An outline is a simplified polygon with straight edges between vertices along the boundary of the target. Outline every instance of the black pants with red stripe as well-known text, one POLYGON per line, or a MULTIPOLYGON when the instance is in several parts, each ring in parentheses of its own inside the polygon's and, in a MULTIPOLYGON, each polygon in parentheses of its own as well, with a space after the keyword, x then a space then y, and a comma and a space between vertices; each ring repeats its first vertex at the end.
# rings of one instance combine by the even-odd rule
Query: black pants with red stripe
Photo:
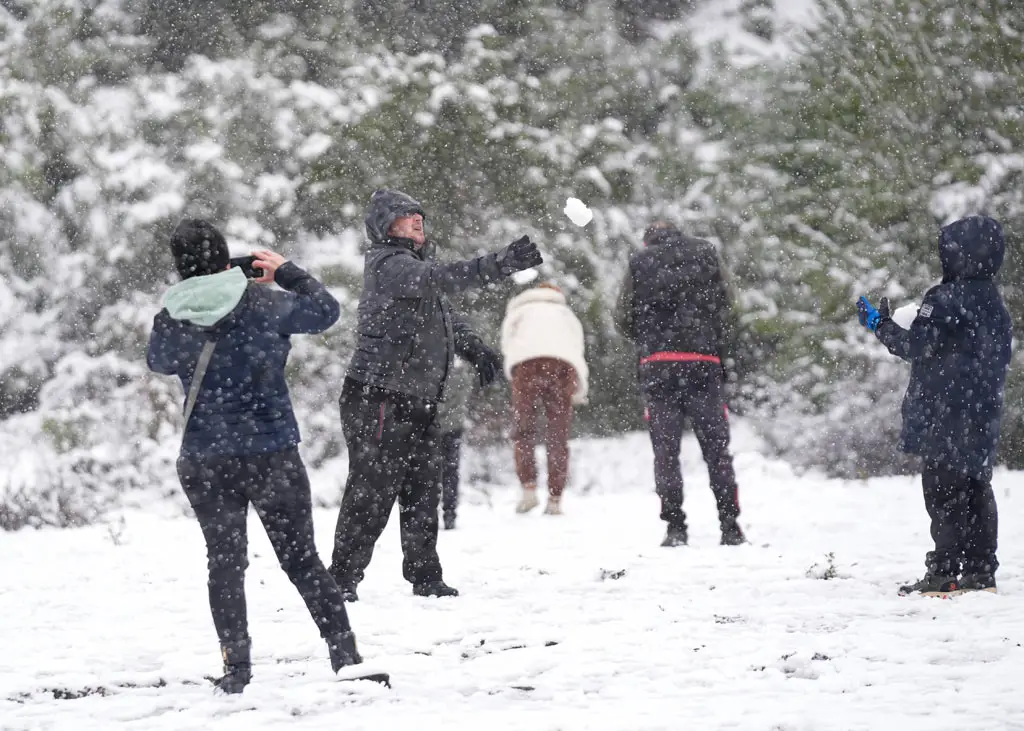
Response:
POLYGON ((434 402, 364 385, 346 378, 340 400, 341 419, 349 456, 349 472, 335 533, 335 541, 330 570, 339 586, 345 588, 358 586, 372 557, 374 546, 386 525, 397 499, 399 510, 404 578, 415 585, 442 580, 442 571, 436 548, 441 469, 440 434, 434 402))
POLYGON ((656 488, 661 501, 661 518, 674 527, 685 528, 686 521, 683 509, 683 482, 679 456, 686 419, 690 420, 708 469, 710 485, 715 496, 720 522, 723 526, 739 516, 738 490, 731 454, 729 450, 730 435, 720 365, 708 362, 656 362, 641 365, 639 376, 649 415, 649 427, 653 450, 656 488))

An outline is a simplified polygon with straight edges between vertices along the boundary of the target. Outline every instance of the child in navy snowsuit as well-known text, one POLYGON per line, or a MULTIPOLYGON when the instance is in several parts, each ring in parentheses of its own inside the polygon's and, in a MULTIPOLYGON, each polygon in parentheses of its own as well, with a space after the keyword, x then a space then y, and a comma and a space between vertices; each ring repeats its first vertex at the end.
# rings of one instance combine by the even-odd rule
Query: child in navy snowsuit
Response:
POLYGON ((877 311, 863 296, 857 304, 860 323, 872 331, 891 353, 911 363, 911 377, 902 407, 903 421, 900 443, 902 451, 922 456, 924 499, 930 518, 934 550, 927 553, 925 576, 914 584, 902 587, 901 592, 940 595, 972 590, 996 591, 997 507, 990 480, 998 446, 1005 382, 1011 356, 1012 322, 994 279, 1003 261, 1005 248, 1001 225, 991 218, 977 216, 961 219, 941 229, 938 243, 943 272, 942 282, 928 290, 909 331, 892 321, 885 298, 877 311))

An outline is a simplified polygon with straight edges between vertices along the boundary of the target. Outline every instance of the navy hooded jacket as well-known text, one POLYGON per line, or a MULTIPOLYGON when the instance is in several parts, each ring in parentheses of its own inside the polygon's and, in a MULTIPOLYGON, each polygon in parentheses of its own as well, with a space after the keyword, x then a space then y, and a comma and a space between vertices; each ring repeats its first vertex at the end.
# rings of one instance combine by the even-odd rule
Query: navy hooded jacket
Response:
POLYGON ((902 406, 901 449, 979 479, 990 480, 998 446, 1005 384, 1011 356, 1012 322, 994 279, 1002 264, 1005 248, 1001 225, 991 218, 976 216, 959 220, 940 229, 939 252, 943 270, 943 281, 928 291, 908 332, 888 318, 879 325, 875 335, 894 354, 912 363, 910 383, 902 406))
POLYGON ((264 285, 249 284, 232 310, 213 325, 206 327, 172 317, 166 308, 156 314, 146 359, 152 371, 178 377, 187 396, 198 357, 207 339, 218 339, 187 427, 180 454, 187 457, 242 456, 276 452, 296 446, 301 441, 285 377, 291 334, 322 332, 338 320, 340 309, 337 301, 320 282, 291 262, 285 262, 276 271, 275 282, 288 292, 276 291, 264 285))

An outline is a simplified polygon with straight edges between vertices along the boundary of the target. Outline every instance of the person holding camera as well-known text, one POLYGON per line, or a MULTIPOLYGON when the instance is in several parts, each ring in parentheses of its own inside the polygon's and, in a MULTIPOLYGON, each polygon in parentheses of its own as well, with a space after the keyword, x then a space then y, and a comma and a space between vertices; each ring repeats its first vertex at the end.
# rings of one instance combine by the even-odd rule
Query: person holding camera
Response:
POLYGON ((262 522, 283 570, 298 590, 327 645, 333 670, 362 663, 340 591, 318 556, 314 541, 310 484, 297 448, 301 440, 284 374, 292 334, 323 332, 339 318, 339 304, 321 283, 299 267, 270 250, 258 250, 251 265, 258 278, 251 284, 241 268, 230 264, 228 247, 222 234, 206 220, 185 219, 173 231, 169 245, 181 280, 167 291, 150 336, 147 359, 150 370, 180 378, 186 397, 184 434, 177 465, 180 482, 200 525, 207 546, 210 606, 223 657, 224 675, 214 682, 223 693, 241 693, 252 678, 244 579, 247 562, 247 510, 250 502, 262 522), (284 292, 260 285, 276 282, 284 292))
POLYGON ((442 263, 434 262, 434 248, 424 235, 424 209, 418 201, 399 191, 383 189, 373 192, 364 220, 369 243, 364 262, 364 288, 360 296, 355 348, 340 397, 341 420, 349 455, 349 473, 338 518, 331 571, 349 601, 356 601, 357 589, 395 503, 399 502, 404 576, 417 596, 457 596, 459 592, 444 582, 437 547, 441 463, 441 432, 437 415, 438 404, 448 398, 456 354, 472 364, 483 387, 501 374, 501 360, 451 309, 445 295, 499 281, 516 272, 542 264, 542 256, 527 235, 498 251, 465 261, 442 263))

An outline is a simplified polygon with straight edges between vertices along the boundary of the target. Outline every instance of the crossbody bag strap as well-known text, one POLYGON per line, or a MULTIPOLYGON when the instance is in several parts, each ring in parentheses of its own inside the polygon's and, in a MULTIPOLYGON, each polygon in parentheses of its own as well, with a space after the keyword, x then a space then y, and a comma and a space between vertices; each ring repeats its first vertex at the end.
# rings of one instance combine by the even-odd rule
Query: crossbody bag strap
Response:
POLYGON ((190 387, 185 406, 184 414, 185 430, 187 430, 190 417, 192 413, 204 378, 217 343, 216 339, 206 340, 199 356, 196 366, 191 379, 190 387))

